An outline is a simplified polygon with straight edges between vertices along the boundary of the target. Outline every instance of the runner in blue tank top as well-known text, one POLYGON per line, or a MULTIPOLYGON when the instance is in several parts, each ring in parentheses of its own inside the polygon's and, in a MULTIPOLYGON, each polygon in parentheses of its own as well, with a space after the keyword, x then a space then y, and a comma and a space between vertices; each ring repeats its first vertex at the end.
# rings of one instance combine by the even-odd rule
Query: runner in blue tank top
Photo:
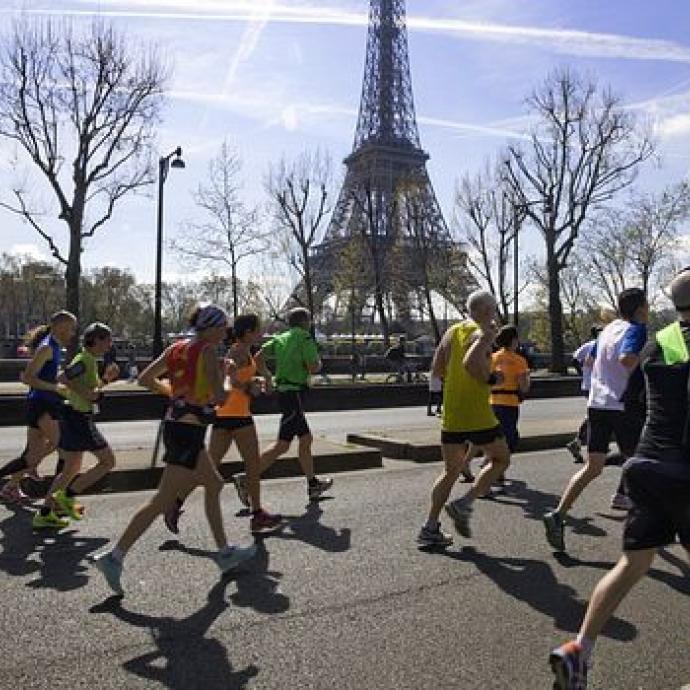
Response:
POLYGON ((68 311, 59 311, 52 316, 48 325, 39 326, 26 335, 24 340, 33 355, 22 375, 22 381, 30 387, 27 399, 27 439, 26 446, 20 457, 13 460, 0 469, 0 477, 13 475, 0 492, 0 499, 10 502, 24 502, 27 498, 21 489, 21 481, 25 473, 34 471, 42 459, 53 451, 57 447, 59 439, 59 421, 64 401, 63 396, 67 389, 56 381, 61 362, 61 349, 69 344, 76 331, 76 318, 68 311))

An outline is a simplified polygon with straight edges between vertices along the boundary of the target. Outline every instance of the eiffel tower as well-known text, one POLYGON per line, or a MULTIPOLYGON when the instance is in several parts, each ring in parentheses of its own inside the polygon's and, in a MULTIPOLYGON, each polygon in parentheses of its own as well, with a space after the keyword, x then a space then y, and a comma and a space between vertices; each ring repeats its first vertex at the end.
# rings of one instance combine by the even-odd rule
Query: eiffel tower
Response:
POLYGON ((316 293, 321 303, 335 291, 338 273, 342 273, 343 257, 356 240, 366 251, 358 263, 361 267, 357 279, 358 310, 362 309, 366 301, 374 297, 374 308, 385 330, 386 318, 380 318, 386 308, 400 324, 409 325, 414 305, 414 285, 428 284, 428 268, 429 252, 450 262, 445 280, 433 288, 455 306, 462 305, 467 292, 476 286, 466 267, 466 254, 461 245, 453 241, 440 208, 426 168, 429 156, 421 147, 416 118, 409 64, 405 0, 371 0, 364 80, 353 151, 345 160, 346 176, 323 241, 312 253, 316 293), (416 217, 416 232, 409 233, 410 221, 416 217))

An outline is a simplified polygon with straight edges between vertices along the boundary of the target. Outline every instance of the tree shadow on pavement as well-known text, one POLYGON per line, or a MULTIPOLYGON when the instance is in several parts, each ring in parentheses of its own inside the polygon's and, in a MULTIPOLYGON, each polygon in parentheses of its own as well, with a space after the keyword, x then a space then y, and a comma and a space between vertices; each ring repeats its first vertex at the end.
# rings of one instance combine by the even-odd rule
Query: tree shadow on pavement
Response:
MULTIPOLYGON (((497 504, 520 507, 523 511, 526 518, 541 521, 545 513, 552 509, 558 504, 560 497, 531 487, 521 480, 510 480, 505 494, 492 495, 489 500, 497 504)), ((601 537, 607 536, 608 532, 592 523, 594 518, 590 517, 580 518, 568 514, 566 521, 567 528, 576 534, 583 535, 601 537)))
POLYGON ((89 577, 88 557, 109 541, 105 538, 85 537, 75 529, 58 530, 33 530, 31 522, 34 511, 25 507, 16 505, 7 505, 7 509, 13 513, 0 522, 0 570, 10 575, 21 577, 36 574, 37 578, 26 583, 27 587, 39 589, 43 588, 66 592, 80 588, 87 584, 89 577))
MULTIPOLYGON (((232 571, 223 576, 224 582, 236 581, 237 592, 230 597, 234 604, 238 606, 251 608, 260 613, 273 614, 283 613, 290 608, 290 598, 278 590, 280 580, 283 576, 282 572, 269 569, 269 559, 270 555, 262 539, 256 539, 257 555, 242 565, 240 571, 232 571)), ((215 552, 185 546, 176 540, 170 540, 161 545, 160 550, 170 551, 174 550, 197 557, 213 558, 215 552)))
MULTIPOLYGON (((549 563, 532 559, 504 557, 492 557, 477 550, 473 547, 465 547, 459 552, 446 552, 446 555, 459 561, 472 563, 504 592, 517 599, 524 602, 537 611, 552 617, 556 628, 573 634, 578 631, 586 609, 586 603, 578 599, 576 590, 569 586, 558 581, 549 563)), ((617 617, 612 617, 602 634, 613 639, 624 641, 632 641, 637 635, 637 630, 634 625, 617 617)))
POLYGON ((325 525, 320 522, 323 511, 318 501, 313 501, 308 504, 305 511, 302 515, 284 515, 288 522, 283 528, 268 536, 289 540, 293 539, 301 541, 314 547, 329 552, 336 553, 348 551, 351 547, 351 530, 347 528, 338 529, 325 525))
MULTIPOLYGON (((690 568, 680 559, 665 549, 659 549, 659 555, 670 564, 680 569, 681 575, 677 575, 669 572, 652 567, 647 573, 647 577, 658 581, 677 591, 682 594, 690 594, 690 568)), ((607 571, 613 568, 615 563, 611 562, 591 561, 583 560, 564 554, 556 554, 555 557, 562 566, 567 568, 578 567, 584 567, 595 568, 607 571)))
POLYGON ((149 681, 154 681, 174 690, 189 690, 194 687, 206 690, 239 690, 247 687, 250 680, 258 675, 259 668, 252 664, 241 670, 233 670, 225 645, 216 639, 205 636, 215 620, 229 607, 224 597, 227 582, 224 578, 209 591, 207 604, 200 610, 183 619, 177 619, 166 616, 153 616, 137 613, 124 608, 121 596, 112 596, 90 609, 90 613, 110 613, 126 624, 136 627, 149 629, 156 649, 124 662, 122 666, 127 672, 149 681))

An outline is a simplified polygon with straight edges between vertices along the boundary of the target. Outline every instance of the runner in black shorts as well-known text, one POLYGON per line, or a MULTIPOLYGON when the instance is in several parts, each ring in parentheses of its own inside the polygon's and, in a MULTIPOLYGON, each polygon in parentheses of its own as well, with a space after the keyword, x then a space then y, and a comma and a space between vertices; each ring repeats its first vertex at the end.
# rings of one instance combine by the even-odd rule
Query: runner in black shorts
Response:
MULTIPOLYGON (((646 323, 648 318, 649 306, 644 292, 636 287, 622 291, 618 297, 618 309, 620 317, 607 325, 600 334, 595 347, 588 404, 589 439, 587 463, 571 477, 555 509, 546 513, 543 518, 548 544, 557 552, 565 552, 565 517, 585 488, 601 474, 605 466, 609 443, 612 435, 618 444, 621 452, 628 457, 632 454, 641 429, 638 418, 626 412, 625 398, 634 371, 638 366, 640 353, 644 346, 647 336, 646 323)), ((612 498, 611 507, 615 509, 627 510, 630 505, 620 486, 612 498)))
POLYGON ((77 319, 69 312, 59 311, 51 317, 50 324, 37 327, 27 334, 24 340, 32 353, 32 357, 22 375, 22 381, 30 387, 27 397, 27 437, 26 446, 20 457, 7 463, 0 471, 0 477, 13 475, 0 492, 0 498, 8 502, 26 502, 28 498, 21 489, 21 480, 26 472, 36 476, 36 469, 41 460, 56 449, 59 441, 59 422, 67 390, 64 385, 58 382, 58 375, 62 359, 62 348, 67 346, 75 335, 77 319))
POLYGON ((624 467, 624 479, 629 497, 633 503, 626 520, 623 537, 623 554, 614 568, 600 580, 594 591, 577 638, 551 651, 549 661, 556 677, 555 690, 586 690, 586 680, 595 641, 608 620, 635 584, 648 572, 658 548, 674 543, 677 538, 690 554, 690 271, 686 268, 671 283, 671 296, 680 319, 656 334, 656 339, 643 348, 640 359, 648 393, 647 419, 635 456, 629 459, 624 467))
POLYGON ((163 438, 165 449, 164 461, 166 465, 156 494, 134 516, 123 534, 113 549, 96 557, 95 564, 113 591, 122 595, 121 575, 126 554, 157 517, 172 507, 179 496, 187 493, 197 485, 203 485, 205 490, 205 512, 218 549, 216 561, 222 572, 227 572, 254 555, 256 551, 254 544, 246 548, 228 546, 220 503, 223 480, 206 452, 204 441, 207 425, 213 421, 215 403, 222 404, 226 397, 220 364, 215 353, 225 336, 228 323, 226 313, 216 305, 197 306, 190 318, 190 326, 195 330, 195 337, 175 343, 143 371, 139 378, 140 383, 156 393, 168 396, 171 400, 164 423, 163 438), (170 378, 170 384, 160 379, 166 372, 170 378))
MULTIPOLYGON (((233 481, 243 504, 251 509, 251 532, 260 532, 273 529, 282 523, 282 517, 270 513, 262 508, 261 500, 259 444, 251 408, 251 398, 265 390, 265 379, 256 376, 257 368, 251 349, 261 340, 261 323, 256 314, 239 314, 227 335, 229 346, 225 362, 226 374, 225 385, 228 395, 224 403, 216 408, 209 446, 209 456, 215 465, 219 467, 234 440, 245 465, 247 473, 235 473, 233 481)), ((179 497, 177 502, 164 515, 165 524, 174 535, 179 532, 178 524, 186 494, 179 497)))
POLYGON ((333 486, 331 478, 318 478, 315 474, 311 448, 313 439, 304 412, 304 396, 307 390, 310 375, 318 372, 321 365, 316 345, 309 331, 311 317, 307 309, 295 308, 288 315, 289 330, 274 337, 263 346, 256 359, 259 372, 265 377, 268 388, 271 383, 271 373, 266 364, 266 358, 274 358, 276 368, 276 385, 281 413, 280 427, 277 442, 262 453, 260 470, 262 474, 281 456, 287 452, 294 438, 298 439, 298 460, 307 479, 307 491, 309 500, 316 500, 333 486))
POLYGON ((105 368, 102 378, 99 374, 97 359, 112 348, 112 335, 109 327, 101 323, 93 323, 86 328, 83 335, 83 348, 71 361, 58 379, 68 387, 68 398, 60 425, 60 455, 64 462, 62 470, 56 475, 48 492, 43 506, 33 519, 33 528, 52 527, 63 527, 69 524, 67 519, 59 516, 57 524, 53 517, 58 513, 77 521, 83 518, 83 507, 76 502, 76 497, 92 486, 113 469, 115 462, 114 453, 94 423, 94 415, 98 410, 96 403, 104 386, 118 378, 119 370, 117 364, 111 363, 105 368), (89 452, 96 457, 98 463, 77 478, 81 470, 84 452, 89 452))

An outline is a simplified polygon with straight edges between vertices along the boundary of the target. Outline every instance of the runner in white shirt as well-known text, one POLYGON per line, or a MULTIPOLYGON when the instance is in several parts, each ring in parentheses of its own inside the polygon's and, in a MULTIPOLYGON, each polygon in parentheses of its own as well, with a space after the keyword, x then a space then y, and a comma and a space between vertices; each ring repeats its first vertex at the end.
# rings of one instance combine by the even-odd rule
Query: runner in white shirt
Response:
MULTIPOLYGON (((632 371, 638 366, 640 352, 646 343, 646 326, 649 308, 645 294, 641 289, 632 288, 622 291, 618 297, 619 318, 606 326, 598 338, 595 352, 588 403, 589 436, 587 462, 571 479, 555 510, 545 514, 543 519, 549 544, 558 552, 565 552, 564 533, 564 518, 581 493, 604 469, 610 438, 614 437, 623 455, 627 457, 633 455, 641 430, 640 417, 626 412, 624 399, 632 371)), ((613 498, 612 507, 622 509, 624 499, 627 507, 627 498, 617 493, 613 498)))

